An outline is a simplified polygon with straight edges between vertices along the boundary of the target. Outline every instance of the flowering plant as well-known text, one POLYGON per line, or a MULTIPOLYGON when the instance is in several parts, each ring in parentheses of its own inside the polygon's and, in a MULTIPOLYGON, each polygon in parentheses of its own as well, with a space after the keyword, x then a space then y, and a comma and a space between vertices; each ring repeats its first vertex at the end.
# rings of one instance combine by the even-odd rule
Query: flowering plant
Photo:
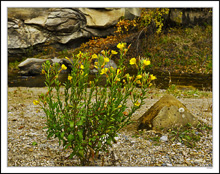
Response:
POLYGON ((48 138, 54 136, 59 139, 59 144, 64 146, 64 148, 72 148, 71 158, 75 156, 79 157, 81 165, 90 165, 91 159, 94 160, 96 154, 103 151, 108 152, 108 147, 111 146, 114 141, 118 131, 129 123, 132 115, 144 102, 147 90, 150 85, 151 80, 155 80, 145 71, 146 66, 149 65, 149 60, 144 60, 138 61, 134 58, 130 59, 130 64, 136 66, 138 70, 138 74, 134 76, 125 73, 126 68, 123 64, 124 57, 129 48, 125 43, 119 43, 117 47, 119 48, 120 59, 118 68, 106 67, 113 54, 117 54, 119 53, 113 50, 109 51, 102 51, 102 55, 90 54, 81 52, 73 57, 73 61, 70 61, 73 67, 64 85, 64 90, 61 86, 61 82, 57 78, 60 72, 66 69, 65 65, 60 66, 59 64, 51 65, 49 61, 43 64, 43 68, 42 73, 44 73, 46 78, 45 82, 48 88, 48 92, 39 96, 41 103, 35 100, 34 99, 34 104, 40 104, 46 115, 47 120, 46 123, 48 138), (89 77, 90 67, 93 59, 97 59, 95 66, 98 72, 92 81, 89 77), (106 82, 103 86, 99 85, 100 80, 105 76, 106 82), (127 101, 129 100, 133 101, 131 107, 127 107, 127 101))

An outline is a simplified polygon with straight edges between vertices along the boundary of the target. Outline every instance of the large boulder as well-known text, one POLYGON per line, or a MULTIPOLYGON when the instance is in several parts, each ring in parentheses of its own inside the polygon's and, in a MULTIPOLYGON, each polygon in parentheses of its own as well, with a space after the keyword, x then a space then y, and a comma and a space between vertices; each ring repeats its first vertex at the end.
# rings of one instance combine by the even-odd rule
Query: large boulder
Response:
POLYGON ((140 15, 140 8, 8 8, 8 50, 9 62, 12 57, 24 54, 28 52, 35 51, 42 51, 44 44, 45 45, 56 45, 57 50, 62 50, 66 44, 69 47, 74 48, 78 47, 81 43, 85 42, 85 38, 89 39, 92 37, 102 37, 110 35, 115 31, 114 27, 119 20, 123 16, 128 19, 132 19, 136 16, 140 15))
POLYGON ((42 64, 46 62, 48 60, 52 63, 60 63, 61 60, 56 58, 52 59, 45 59, 31 58, 27 58, 25 61, 21 62, 18 66, 20 71, 18 72, 22 75, 37 75, 41 74, 42 68, 42 64))
POLYGON ((186 106, 179 101, 173 96, 168 94, 166 94, 158 101, 145 113, 139 118, 139 124, 138 129, 143 129, 152 130, 150 129, 156 130, 167 129, 178 126, 185 126, 188 122, 192 125, 196 125, 198 123, 198 119, 190 113, 186 106))

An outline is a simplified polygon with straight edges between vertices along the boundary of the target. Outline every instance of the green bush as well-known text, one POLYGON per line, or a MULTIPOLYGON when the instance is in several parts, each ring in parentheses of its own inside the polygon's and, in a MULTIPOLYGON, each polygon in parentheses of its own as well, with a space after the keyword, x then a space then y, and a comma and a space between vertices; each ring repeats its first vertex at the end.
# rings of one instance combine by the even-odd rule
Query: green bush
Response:
MULTIPOLYGON (((60 90, 62 85, 58 78, 59 73, 68 68, 64 65, 60 66, 59 64, 51 65, 49 61, 43 64, 43 68, 42 73, 45 74, 46 80, 45 82, 48 88, 48 92, 39 96, 40 102, 35 99, 34 104, 40 104, 46 115, 46 125, 48 137, 58 137, 60 146, 62 144, 65 149, 70 147, 72 150, 70 157, 76 156, 79 158, 81 165, 89 165, 90 163, 89 159, 93 157, 100 152, 108 152, 108 147, 111 146, 118 131, 129 123, 132 115, 144 102, 148 88, 153 80, 157 78, 151 74, 146 73, 146 67, 150 64, 150 60, 139 60, 133 57, 130 61, 131 66, 135 66, 138 71, 137 75, 133 75, 125 74, 126 67, 123 64, 124 58, 130 46, 126 47, 126 43, 120 43, 116 46, 119 48, 120 59, 118 68, 116 69, 112 67, 108 68, 104 67, 113 55, 118 54, 115 50, 102 51, 102 55, 90 54, 81 52, 73 57, 73 61, 71 61, 73 67, 71 72, 68 76, 68 80, 64 84, 64 91, 60 90), (94 65, 98 71, 93 81, 89 81, 89 72, 93 59, 98 59, 98 62, 94 65), (102 86, 98 85, 103 75, 106 79, 106 83, 102 86), (128 108, 127 103, 128 99, 132 101, 132 106, 128 108)), ((66 57, 69 61, 71 60, 66 57)))

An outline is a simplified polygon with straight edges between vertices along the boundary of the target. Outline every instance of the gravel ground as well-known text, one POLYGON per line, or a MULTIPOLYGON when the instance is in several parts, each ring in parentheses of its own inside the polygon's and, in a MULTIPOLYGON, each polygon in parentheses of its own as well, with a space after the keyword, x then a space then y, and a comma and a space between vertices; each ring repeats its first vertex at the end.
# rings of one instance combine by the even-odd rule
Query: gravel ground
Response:
MULTIPOLYGON (((46 92, 47 88, 36 88, 14 87, 12 88, 8 88, 8 142, 8 151, 7 155, 8 159, 7 163, 8 167, 13 166, 76 166, 80 164, 77 158, 67 159, 71 152, 70 148, 63 151, 62 147, 58 147, 58 139, 51 139, 47 140, 46 130, 44 128, 46 119, 43 111, 32 103, 41 92, 46 92), (38 143, 35 145, 31 144, 34 142, 38 143)), ((187 166, 195 166, 212 167, 213 164, 212 131, 208 132, 204 130, 203 135, 195 148, 190 148, 183 144, 177 141, 171 141, 167 132, 144 131, 140 136, 133 136, 138 134, 135 122, 133 124, 126 127, 118 133, 117 143, 113 144, 108 155, 100 154, 100 158, 95 159, 93 166, 170 166, 180 167, 187 166), (158 136, 161 138, 157 145, 148 137, 158 136), (104 162, 103 164, 101 156, 104 155, 104 162)), ((208 109, 212 104, 212 98, 207 98, 178 98, 195 116, 210 126, 212 126, 212 111, 208 109)), ((166 92, 163 90, 158 90, 158 89, 151 92, 146 100, 146 104, 139 109, 131 118, 135 121, 161 97, 166 92)))

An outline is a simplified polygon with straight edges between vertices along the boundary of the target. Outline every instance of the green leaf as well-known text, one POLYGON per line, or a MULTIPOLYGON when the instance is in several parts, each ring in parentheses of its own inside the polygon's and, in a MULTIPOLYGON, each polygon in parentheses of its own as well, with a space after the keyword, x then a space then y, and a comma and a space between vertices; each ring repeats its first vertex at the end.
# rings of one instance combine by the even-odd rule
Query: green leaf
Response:
POLYGON ((70 122, 70 128, 73 128, 74 126, 74 121, 70 121, 69 124, 70 122))
POLYGON ((60 137, 63 138, 65 134, 63 131, 61 134, 60 132, 60 137))
POLYGON ((185 135, 185 137, 187 140, 191 140, 193 138, 189 137, 191 136, 185 135))
POLYGON ((83 125, 83 119, 80 119, 78 123, 77 121, 77 126, 83 125))
POLYGON ((74 139, 74 135, 70 134, 69 134, 67 138, 69 140, 67 141, 72 141, 74 139))
POLYGON ((79 150, 78 154, 82 157, 84 156, 84 154, 83 150, 79 150))
POLYGON ((34 146, 37 145, 37 142, 32 142, 33 147, 34 146))
POLYGON ((107 144, 111 145, 112 138, 110 137, 106 140, 107 144))
POLYGON ((70 154, 69 159, 72 159, 75 154, 74 152, 70 154))
POLYGON ((82 136, 83 131, 81 131, 83 130, 79 131, 76 133, 80 136, 79 137, 80 142, 83 138, 83 134, 82 136))

